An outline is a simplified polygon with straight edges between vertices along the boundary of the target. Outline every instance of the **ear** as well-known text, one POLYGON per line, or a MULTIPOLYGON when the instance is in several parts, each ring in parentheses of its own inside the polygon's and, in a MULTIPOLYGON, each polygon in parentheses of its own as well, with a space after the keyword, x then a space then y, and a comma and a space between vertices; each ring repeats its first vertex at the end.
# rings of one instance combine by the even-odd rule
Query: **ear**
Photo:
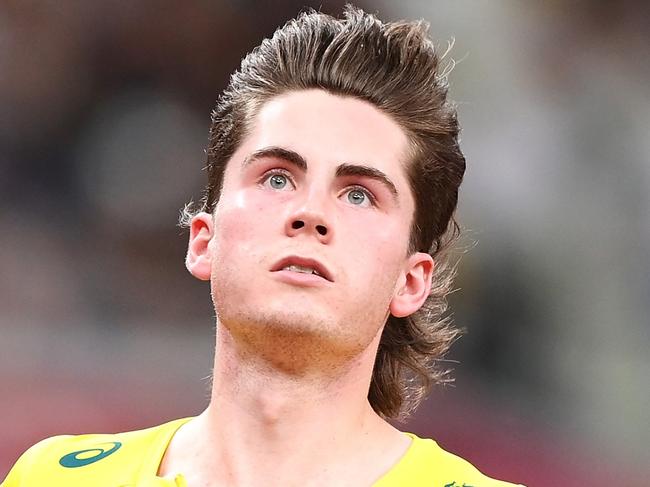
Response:
POLYGON ((209 247, 209 243, 213 237, 214 225, 212 215, 204 212, 200 212, 192 218, 190 226, 190 232, 187 256, 186 257, 186 267, 193 276, 201 280, 209 280, 211 276, 211 253, 209 247))
POLYGON ((429 296, 434 268, 434 262, 431 256, 426 253, 418 252, 409 256, 405 264, 405 268, 398 281, 395 293, 389 307, 391 314, 396 317, 400 318, 408 316, 419 310, 429 296))

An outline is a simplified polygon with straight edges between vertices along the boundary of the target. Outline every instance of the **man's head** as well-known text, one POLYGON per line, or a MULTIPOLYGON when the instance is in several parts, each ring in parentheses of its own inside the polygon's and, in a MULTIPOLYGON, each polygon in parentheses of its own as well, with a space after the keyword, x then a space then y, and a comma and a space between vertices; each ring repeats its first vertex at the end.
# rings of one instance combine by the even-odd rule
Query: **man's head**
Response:
MULTIPOLYGON (((455 109, 447 100, 446 73, 422 23, 383 23, 360 10, 349 8, 342 21, 313 12, 288 23, 246 57, 221 97, 213 114, 207 165, 209 179, 200 210, 214 214, 219 225, 217 205, 230 177, 243 183, 245 176, 235 156, 239 151, 251 161, 242 146, 256 136, 265 119, 270 129, 289 114, 301 96, 310 96, 307 105, 314 109, 298 132, 327 109, 321 103, 336 104, 353 119, 366 108, 385 122, 377 134, 376 146, 380 148, 388 142, 379 137, 394 137, 388 146, 396 150, 387 159, 378 153, 370 164, 371 170, 391 158, 400 164, 381 167, 381 172, 400 187, 402 198, 392 210, 394 218, 401 210, 403 232, 396 220, 377 220, 377 224, 389 227, 401 241, 386 250, 391 257, 366 274, 367 278, 388 280, 381 287, 375 282, 366 282, 358 297, 381 288, 376 301, 387 305, 377 311, 382 322, 388 317, 379 347, 369 395, 373 408, 384 417, 397 417, 417 402, 429 385, 443 377, 443 372, 431 367, 447 350, 457 333, 442 316, 451 279, 442 272, 441 258, 446 242, 458 232, 453 217, 465 165, 458 143, 458 128, 455 109), (411 317, 396 311, 392 304, 400 292, 399 281, 409 274, 402 269, 415 269, 423 282, 431 280, 431 270, 421 256, 429 253, 437 262, 437 270, 428 304, 411 317), (403 257, 395 257, 398 248, 403 249, 403 257)), ((347 151, 342 157, 354 156, 354 160, 336 160, 336 139, 331 139, 328 154, 320 154, 312 172, 302 171, 306 178, 326 178, 328 186, 312 193, 321 196, 346 181, 339 168, 345 165, 363 165, 368 156, 347 151)), ((327 224, 314 224, 314 238, 322 240, 333 237, 336 228, 329 229, 327 224)), ((310 224, 296 214, 287 216, 288 231, 297 231, 310 224)), ((270 178, 262 182, 274 197, 288 180, 270 178)), ((254 152, 264 148, 293 149, 292 143, 281 145, 270 139, 273 145, 265 145, 260 139, 248 148, 254 152)), ((363 241, 362 234, 358 243, 369 248, 384 244, 380 234, 373 233, 377 241, 363 241)), ((365 128, 366 118, 360 118, 345 129, 365 128)), ((336 201, 350 197, 348 187, 342 185, 336 201)), ((267 155, 265 160, 291 159, 291 154, 267 155)), ((367 216, 359 221, 359 232, 364 230, 362 223, 370 221, 367 216)), ((352 196, 355 201, 364 199, 363 191, 352 196)), ((384 255, 378 251, 360 249, 372 255, 384 255)), ((260 199, 259 204, 268 205, 269 201, 260 199)), ((295 118, 306 115, 297 111, 295 118)), ((311 188, 318 180, 310 179, 311 188)))

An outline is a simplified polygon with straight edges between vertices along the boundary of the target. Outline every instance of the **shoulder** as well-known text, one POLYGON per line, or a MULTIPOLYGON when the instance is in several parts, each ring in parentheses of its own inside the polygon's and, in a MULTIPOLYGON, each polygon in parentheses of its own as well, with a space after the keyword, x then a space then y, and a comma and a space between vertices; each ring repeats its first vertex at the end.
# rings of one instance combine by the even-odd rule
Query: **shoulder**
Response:
POLYGON ((2 484, 2 487, 26 487, 46 485, 54 487, 84 485, 131 485, 142 469, 153 469, 155 474, 161 457, 172 434, 187 418, 142 430, 113 434, 92 434, 72 436, 68 435, 52 437, 41 441, 27 450, 17 461, 2 484))
POLYGON ((388 487, 402 485, 436 487, 515 487, 518 485, 492 478, 484 474, 468 461, 443 449, 433 440, 420 438, 413 434, 407 433, 412 439, 411 447, 393 470, 376 484, 377 487, 388 487))

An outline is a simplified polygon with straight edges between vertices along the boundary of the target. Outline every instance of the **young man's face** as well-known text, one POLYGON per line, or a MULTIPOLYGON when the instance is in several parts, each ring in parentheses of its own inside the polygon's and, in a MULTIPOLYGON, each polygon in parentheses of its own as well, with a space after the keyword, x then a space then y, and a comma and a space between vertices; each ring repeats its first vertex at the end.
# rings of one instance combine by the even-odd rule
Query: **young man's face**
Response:
POLYGON ((366 101, 333 95, 319 89, 287 93, 264 104, 254 119, 251 129, 227 165, 220 199, 213 216, 202 214, 193 220, 187 268, 198 277, 211 280, 213 298, 219 321, 247 335, 278 331, 288 340, 293 336, 318 338, 330 352, 355 353, 366 348, 382 327, 389 313, 406 316, 419 308, 429 292, 432 261, 427 254, 406 254, 415 204, 406 178, 407 136, 394 121, 366 101), (198 254, 198 264, 192 264, 192 253, 198 254))

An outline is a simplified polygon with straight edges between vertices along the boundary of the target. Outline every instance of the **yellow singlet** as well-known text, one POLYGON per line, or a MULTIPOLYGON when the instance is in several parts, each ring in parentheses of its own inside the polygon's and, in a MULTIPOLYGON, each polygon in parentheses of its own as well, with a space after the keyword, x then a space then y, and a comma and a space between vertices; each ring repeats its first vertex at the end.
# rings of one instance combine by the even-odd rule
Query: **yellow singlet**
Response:
MULTIPOLYGON (((0 487, 187 487, 182 474, 172 480, 160 478, 157 474, 161 460, 174 433, 191 418, 183 418, 159 426, 137 431, 115 434, 97 434, 73 436, 57 436, 42 441, 33 446, 20 457, 0 487)), ((395 466, 373 485, 377 487, 513 487, 515 485, 486 477, 467 461, 440 448, 436 442, 409 434, 413 439, 411 446, 395 466)))

